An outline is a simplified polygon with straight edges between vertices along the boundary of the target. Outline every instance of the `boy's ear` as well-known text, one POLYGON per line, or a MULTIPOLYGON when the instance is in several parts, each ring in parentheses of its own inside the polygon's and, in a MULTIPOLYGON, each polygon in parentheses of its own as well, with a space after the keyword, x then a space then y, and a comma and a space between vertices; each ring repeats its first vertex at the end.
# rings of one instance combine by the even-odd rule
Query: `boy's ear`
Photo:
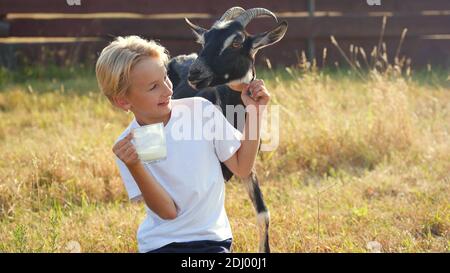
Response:
POLYGON ((116 96, 112 97, 113 104, 117 107, 121 108, 122 110, 126 111, 130 110, 131 106, 131 104, 126 97, 122 96, 116 96))

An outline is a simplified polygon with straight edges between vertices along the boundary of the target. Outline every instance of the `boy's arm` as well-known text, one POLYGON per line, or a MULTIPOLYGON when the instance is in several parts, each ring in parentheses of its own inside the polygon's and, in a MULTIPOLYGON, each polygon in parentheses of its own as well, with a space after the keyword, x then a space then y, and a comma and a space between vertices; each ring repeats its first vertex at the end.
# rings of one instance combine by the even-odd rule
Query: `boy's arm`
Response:
POLYGON ((244 178, 249 176, 252 170, 257 154, 260 141, 260 132, 261 118, 266 106, 270 100, 270 96, 262 80, 255 80, 250 83, 250 85, 242 88, 242 99, 247 108, 247 115, 241 145, 237 152, 227 160, 223 162, 233 173, 239 177, 244 178), (251 95, 247 95, 247 88, 251 91, 251 95), (256 128, 256 132, 250 130, 256 128))
POLYGON ((113 148, 113 152, 124 162, 137 184, 141 192, 142 197, 149 208, 163 219, 167 220, 176 218, 177 214, 177 211, 175 203, 169 195, 149 172, 148 172, 140 161, 133 145, 130 141, 132 137, 131 133, 116 144, 113 148))
POLYGON ((237 152, 232 155, 228 160, 224 161, 224 163, 237 177, 244 178, 249 176, 253 167, 256 157, 260 140, 260 131, 259 133, 260 119, 259 114, 249 111, 246 118, 245 125, 243 133, 243 137, 241 140, 241 145, 237 152), (258 125, 253 127, 253 128, 257 127, 257 132, 252 134, 250 139, 250 122, 254 122, 256 121, 258 125))

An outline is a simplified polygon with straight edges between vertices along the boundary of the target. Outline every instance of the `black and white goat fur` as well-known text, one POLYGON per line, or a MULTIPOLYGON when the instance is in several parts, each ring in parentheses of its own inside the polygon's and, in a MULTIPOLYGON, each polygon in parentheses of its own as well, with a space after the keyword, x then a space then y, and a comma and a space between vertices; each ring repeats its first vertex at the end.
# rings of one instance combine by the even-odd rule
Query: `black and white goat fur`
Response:
MULTIPOLYGON (((254 8, 246 10, 239 7, 232 7, 209 29, 205 29, 192 23, 186 18, 186 22, 192 30, 202 48, 199 54, 182 55, 172 58, 168 66, 168 73, 174 87, 173 99, 197 96, 204 97, 220 107, 226 117, 226 105, 242 106, 241 93, 233 90, 225 84, 235 82, 250 83, 255 77, 255 55, 259 49, 275 43, 283 38, 287 30, 287 22, 283 22, 269 31, 253 35, 246 32, 245 28, 252 19, 263 16, 269 16, 277 20, 276 16, 269 10, 262 8, 254 8)), ((259 252, 270 252, 269 239, 269 212, 263 199, 255 169, 251 174, 246 180, 247 190, 257 214, 257 219, 259 234, 259 252)), ((225 181, 229 180, 233 174, 222 162, 221 166, 225 181)), ((239 128, 235 118, 233 126, 242 132, 244 128, 239 128)))

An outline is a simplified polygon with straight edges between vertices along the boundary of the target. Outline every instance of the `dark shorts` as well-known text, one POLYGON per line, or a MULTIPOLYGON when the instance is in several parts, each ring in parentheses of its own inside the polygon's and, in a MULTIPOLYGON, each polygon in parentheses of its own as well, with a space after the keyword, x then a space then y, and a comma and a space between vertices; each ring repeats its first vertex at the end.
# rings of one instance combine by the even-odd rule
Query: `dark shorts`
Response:
POLYGON ((230 253, 231 251, 232 239, 230 238, 223 241, 214 241, 208 240, 185 242, 177 242, 171 243, 162 247, 148 252, 149 253, 230 253))

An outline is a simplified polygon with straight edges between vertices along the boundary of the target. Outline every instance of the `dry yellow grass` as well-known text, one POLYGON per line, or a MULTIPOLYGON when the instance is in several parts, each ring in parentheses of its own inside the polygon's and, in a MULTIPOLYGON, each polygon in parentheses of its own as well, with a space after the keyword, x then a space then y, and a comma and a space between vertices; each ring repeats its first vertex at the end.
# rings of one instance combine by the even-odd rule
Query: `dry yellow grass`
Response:
MULTIPOLYGON (((379 241, 384 252, 448 252, 450 248, 450 92, 448 81, 430 79, 422 83, 406 78, 372 74, 364 81, 350 75, 292 71, 286 73, 270 71, 261 74, 273 96, 273 103, 281 105, 280 145, 276 151, 260 154, 257 164, 262 190, 271 212, 271 242, 273 252, 365 252, 368 241, 379 241)), ((68 252, 67 244, 71 241, 79 242, 83 252, 137 252, 135 233, 145 213, 141 205, 129 204, 110 150, 113 142, 132 117, 112 108, 97 90, 93 76, 70 79, 2 85, 0 98, 0 252, 68 252)), ((226 206, 234 234, 234 252, 253 252, 257 250, 257 234, 253 211, 243 185, 236 179, 227 184, 226 206)))

